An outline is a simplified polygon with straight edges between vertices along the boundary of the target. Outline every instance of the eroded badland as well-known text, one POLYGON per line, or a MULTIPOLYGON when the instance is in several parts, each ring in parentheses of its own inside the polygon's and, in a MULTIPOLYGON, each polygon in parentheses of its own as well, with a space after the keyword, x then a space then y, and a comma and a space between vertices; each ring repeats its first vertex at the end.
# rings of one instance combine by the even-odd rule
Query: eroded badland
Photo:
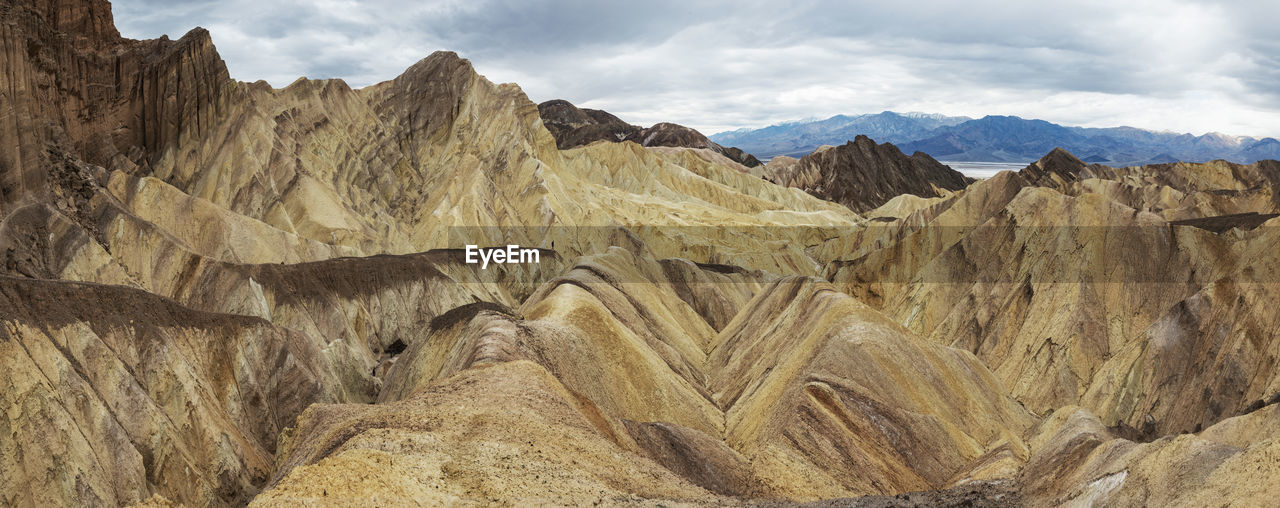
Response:
POLYGON ((103 0, 17 0, 0 6, 0 359, 0 506, 178 504, 192 505, 735 504, 818 501, 917 492, 868 502, 1056 505, 1071 502, 1141 505, 1267 504, 1280 495, 1280 314, 1279 197, 1280 162, 1179 164, 1123 168, 1089 165, 1059 150, 1024 169, 973 182, 922 154, 909 156, 866 139, 764 164, 679 126, 632 127, 605 113, 558 103, 546 120, 515 84, 491 84, 455 53, 433 53, 395 79, 357 90, 338 80, 299 80, 283 89, 231 80, 208 32, 198 29, 177 40, 121 39, 103 0), (541 248, 537 264, 467 264, 463 245, 541 248))

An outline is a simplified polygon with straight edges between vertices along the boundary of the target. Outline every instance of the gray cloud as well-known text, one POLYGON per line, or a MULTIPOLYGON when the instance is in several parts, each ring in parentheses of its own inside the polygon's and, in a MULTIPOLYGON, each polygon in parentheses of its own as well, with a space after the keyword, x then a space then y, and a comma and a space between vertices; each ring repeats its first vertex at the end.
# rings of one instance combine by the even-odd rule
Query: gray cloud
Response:
POLYGON ((123 33, 132 37, 178 36, 197 25, 209 28, 234 77, 284 86, 298 77, 340 77, 357 87, 392 78, 412 63, 438 49, 456 50, 493 81, 518 83, 534 101, 558 98, 610 111, 635 124, 675 121, 709 132, 840 113, 916 110, 966 115, 1009 114, 1087 126, 1132 125, 1145 128, 1280 136, 1280 38, 1271 25, 1280 15, 1280 5, 1263 0, 1226 3, 1172 0, 1045 2, 970 1, 844 2, 811 0, 795 2, 658 0, 646 2, 476 0, 222 0, 115 0, 115 16, 123 33))

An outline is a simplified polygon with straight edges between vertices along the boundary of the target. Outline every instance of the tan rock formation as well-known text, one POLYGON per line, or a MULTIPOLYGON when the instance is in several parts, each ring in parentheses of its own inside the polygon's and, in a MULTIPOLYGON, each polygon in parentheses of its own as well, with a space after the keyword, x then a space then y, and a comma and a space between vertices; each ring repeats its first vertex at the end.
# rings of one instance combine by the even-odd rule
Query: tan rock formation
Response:
POLYGON ((1138 443, 1112 436, 1093 415, 1079 408, 1067 407, 1043 424, 1038 437, 1032 441, 1033 456, 1024 473, 1024 498, 1031 506, 1092 505, 1162 505, 1197 506, 1221 504, 1226 501, 1243 505, 1268 505, 1280 491, 1273 479, 1280 471, 1280 457, 1276 435, 1280 425, 1280 407, 1274 404, 1262 410, 1223 421, 1199 433, 1170 436, 1148 443, 1138 443))
POLYGON ((0 365, 5 373, 0 399, 5 414, 0 441, 3 460, 0 477, 0 501, 7 505, 126 504, 142 501, 157 493, 181 502, 200 505, 245 503, 265 482, 273 469, 276 436, 313 402, 342 401, 337 376, 319 350, 303 335, 252 317, 198 312, 140 290, 93 284, 0 277, 0 332, 0 365))
POLYGON ((302 503, 353 505, 378 504, 400 505, 481 504, 543 504, 570 505, 600 503, 656 505, 671 501, 714 502, 716 497, 655 463, 616 446, 584 413, 592 410, 543 368, 527 360, 462 371, 406 399, 390 404, 347 406, 314 405, 283 440, 286 476, 253 501, 255 506, 292 506, 302 503))
MULTIPOLYGON (((519 311, 478 304, 454 310, 431 323, 431 336, 412 345, 391 369, 379 402, 385 404, 449 386, 452 376, 489 365, 528 360, 539 364, 574 396, 601 436, 636 455, 657 461, 694 484, 718 494, 809 499, 946 487, 989 451, 1006 448, 1017 465, 1027 457, 1020 435, 1032 422, 1031 416, 1003 395, 998 382, 969 354, 925 342, 868 308, 826 286, 798 277, 768 284, 722 283, 716 288, 757 294, 736 309, 736 318, 717 334, 678 294, 693 266, 675 272, 641 254, 615 249, 605 255, 584 261, 530 298, 519 311), (635 270, 648 270, 655 283, 618 283, 635 270), (906 358, 931 358, 923 363, 907 363, 906 358)), ((321 460, 323 456, 287 457, 283 486, 294 476, 287 469, 321 460)), ((1007 478, 1015 472, 985 468, 991 478, 1007 478)), ((719 276, 704 269, 703 278, 719 276)), ((343 433, 343 441, 360 439, 343 433)))
POLYGON ((102 0, 19 0, 0 7, 0 373, 0 505, 588 504, 723 504, 863 499, 871 503, 970 503, 1257 504, 1275 497, 1279 343, 1273 327, 1277 164, 1178 164, 1128 168, 1088 165, 1059 150, 1023 170, 972 183, 867 140, 751 169, 673 125, 649 129, 646 143, 559 144, 537 107, 515 85, 490 83, 452 52, 434 53, 392 80, 355 91, 339 80, 299 80, 284 89, 230 80, 207 32, 197 29, 176 41, 123 39, 102 0), (464 261, 464 245, 537 247, 541 262, 481 267, 464 261), (821 160, 860 164, 842 176, 814 164, 821 160))

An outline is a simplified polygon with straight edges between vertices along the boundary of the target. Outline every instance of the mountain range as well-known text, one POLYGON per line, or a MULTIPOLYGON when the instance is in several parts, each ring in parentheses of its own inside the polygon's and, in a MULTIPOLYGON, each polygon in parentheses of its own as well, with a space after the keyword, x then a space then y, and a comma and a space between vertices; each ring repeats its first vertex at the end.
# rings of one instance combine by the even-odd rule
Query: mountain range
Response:
POLYGON ((1280 158, 1280 141, 1272 137, 1260 138, 1212 133, 1201 135, 1146 130, 1131 127, 1093 128, 1065 126, 1045 121, 1014 116, 987 116, 977 119, 918 113, 886 112, 851 116, 839 115, 823 120, 792 122, 756 129, 742 129, 714 134, 709 138, 718 143, 737 146, 763 160, 780 155, 800 157, 823 145, 840 145, 862 133, 878 141, 893 143, 909 154, 918 150, 943 161, 1032 162, 1054 148, 1060 147, 1080 155, 1085 161, 1120 166, 1173 162, 1203 162, 1218 159, 1241 163, 1280 158))
POLYGON ((119 35, 107 0, 10 0, 0 4, 0 433, 0 507, 87 506, 1122 506, 1270 506, 1280 494, 1280 254, 1280 161, 1173 163, 1118 168, 1084 161, 1059 147, 1023 168, 972 181, 928 156, 864 138, 752 167, 729 158, 737 153, 676 124, 633 127, 604 112, 535 105, 515 84, 494 84, 457 53, 436 51, 389 80, 357 89, 340 80, 299 79, 284 88, 232 79, 209 31, 197 28, 176 39, 132 40, 119 35), (479 244, 492 254, 515 244, 537 260, 480 266, 467 255, 479 244))

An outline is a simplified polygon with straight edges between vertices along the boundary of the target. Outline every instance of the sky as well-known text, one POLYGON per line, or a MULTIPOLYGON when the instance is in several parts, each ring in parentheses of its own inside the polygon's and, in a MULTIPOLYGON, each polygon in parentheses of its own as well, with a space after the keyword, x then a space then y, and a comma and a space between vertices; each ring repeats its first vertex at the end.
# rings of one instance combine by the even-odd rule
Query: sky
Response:
POLYGON ((114 16, 121 33, 131 38, 179 37, 197 25, 207 28, 234 78, 284 87, 299 77, 343 79, 356 88, 390 79, 436 50, 456 51, 492 82, 516 82, 534 102, 563 98, 581 107, 603 109, 639 126, 670 120, 709 133, 840 114, 914 111, 976 117, 1001 113, 1089 127, 1129 126, 1181 132, 1280 137, 1280 32, 1273 27, 1280 14, 1280 2, 1265 0, 1211 2, 1166 0, 1041 2, 1011 1, 702 1, 690 0, 608 1, 534 0, 114 0, 114 16))

